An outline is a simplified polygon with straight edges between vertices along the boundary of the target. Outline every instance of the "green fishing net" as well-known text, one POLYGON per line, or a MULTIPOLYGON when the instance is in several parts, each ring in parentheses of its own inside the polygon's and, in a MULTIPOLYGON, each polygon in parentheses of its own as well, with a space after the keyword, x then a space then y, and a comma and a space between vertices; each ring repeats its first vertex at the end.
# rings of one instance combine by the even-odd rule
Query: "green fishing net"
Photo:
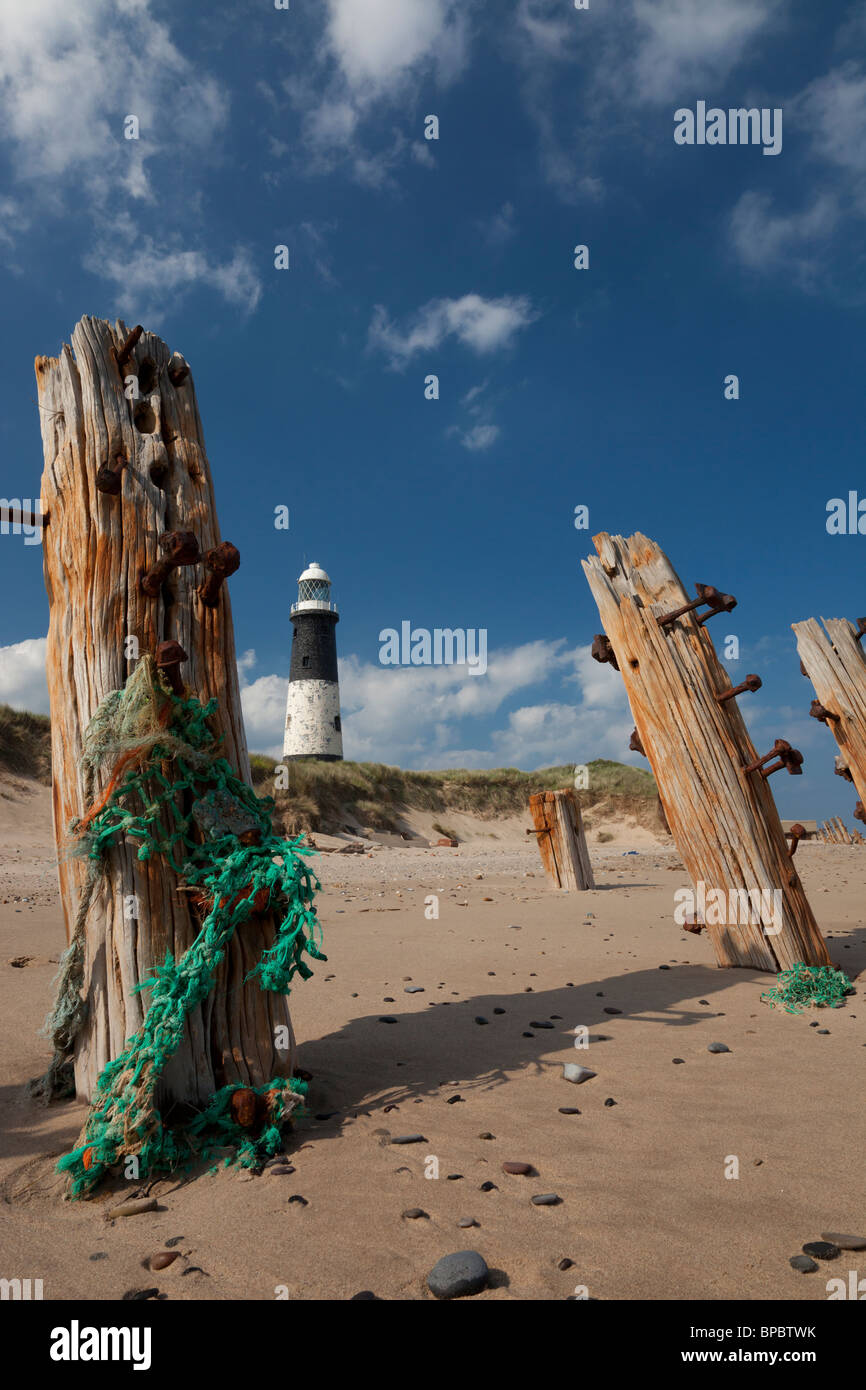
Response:
POLYGON ((778 973, 776 986, 761 994, 761 1000, 769 1003, 773 1007, 780 1006, 790 1013, 802 1013, 808 1006, 825 1007, 836 1007, 845 997, 851 987, 849 977, 843 972, 828 966, 809 966, 797 962, 791 969, 778 973))
POLYGON ((155 1105, 159 1078, 183 1040, 186 1018, 213 990, 216 971, 236 930, 255 912, 274 915, 275 938, 246 977, 263 989, 287 995, 294 977, 308 978, 312 972, 305 958, 326 961, 312 898, 320 886, 298 851, 302 839, 285 840, 272 833, 272 798, 260 798, 234 773, 208 723, 218 705, 174 695, 163 682, 150 656, 143 656, 123 690, 111 693, 97 711, 83 739, 82 773, 89 802, 98 768, 113 768, 106 790, 81 821, 73 822, 74 852, 87 858, 89 869, 71 942, 62 959, 55 1006, 45 1026, 56 1046, 55 1060, 40 1085, 48 1096, 84 1018, 84 923, 109 850, 122 839, 137 845, 139 861, 161 855, 197 907, 201 929, 178 961, 170 953, 136 989, 149 992, 149 1005, 141 1027, 99 1076, 87 1121, 76 1148, 60 1160, 58 1169, 69 1174, 72 1197, 89 1192, 112 1166, 135 1154, 141 1176, 210 1157, 216 1149, 230 1143, 241 1166, 256 1166, 279 1148, 281 1131, 306 1094, 304 1082, 280 1077, 261 1087, 224 1086, 191 1122, 169 1129, 155 1105), (256 1120, 238 1123, 234 1092, 241 1090, 255 1098, 256 1120))

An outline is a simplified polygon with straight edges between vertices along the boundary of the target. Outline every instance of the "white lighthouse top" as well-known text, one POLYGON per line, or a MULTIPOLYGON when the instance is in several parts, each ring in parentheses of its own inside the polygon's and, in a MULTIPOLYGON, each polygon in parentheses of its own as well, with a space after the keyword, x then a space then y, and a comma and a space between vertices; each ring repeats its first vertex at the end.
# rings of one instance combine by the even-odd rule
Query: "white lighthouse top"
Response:
POLYGON ((298 600, 291 608, 291 614, 308 611, 324 611, 336 613, 337 609, 330 599, 331 581, 326 571, 316 562, 311 562, 298 578, 298 600))
POLYGON ((299 577, 299 584, 304 581, 313 579, 325 582, 330 585, 331 581, 325 570, 316 562, 311 562, 299 577))

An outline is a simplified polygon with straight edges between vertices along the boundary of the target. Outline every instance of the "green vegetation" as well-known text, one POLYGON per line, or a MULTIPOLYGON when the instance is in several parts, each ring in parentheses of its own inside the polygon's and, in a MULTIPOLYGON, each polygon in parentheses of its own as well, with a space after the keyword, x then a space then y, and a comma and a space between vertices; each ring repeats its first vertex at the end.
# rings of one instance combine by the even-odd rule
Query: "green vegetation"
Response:
POLYGON ((50 747, 50 722, 47 716, 17 711, 6 705, 0 705, 0 768, 17 775, 33 778, 46 784, 50 783, 51 758, 50 747))
MULTIPOLYGON (((304 829, 327 832, 342 829, 348 816, 362 825, 381 830, 397 829, 400 811, 409 808, 438 812, 465 811, 485 820, 525 812, 530 793, 561 789, 573 785, 573 764, 527 772, 512 768, 476 771, 465 770, 413 771, 380 764, 299 760, 288 765, 289 789, 276 792, 277 811, 286 833, 298 833, 304 829)), ((577 794, 583 808, 614 800, 618 809, 627 812, 655 802, 657 791, 653 777, 647 771, 604 760, 589 763, 589 790, 577 794)), ((276 760, 254 755, 252 759, 254 784, 260 792, 272 791, 276 760)), ((434 828, 453 837, 438 820, 434 828)))

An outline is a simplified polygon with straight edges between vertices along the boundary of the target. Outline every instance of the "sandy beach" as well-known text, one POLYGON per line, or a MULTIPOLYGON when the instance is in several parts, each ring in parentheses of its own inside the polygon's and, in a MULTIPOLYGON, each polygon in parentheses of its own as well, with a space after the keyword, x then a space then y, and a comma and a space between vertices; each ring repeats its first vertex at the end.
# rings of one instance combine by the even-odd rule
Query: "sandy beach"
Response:
MULTIPOLYGON (((2 1245, 8 1270, 44 1281, 45 1299, 116 1299, 134 1290, 158 1288, 168 1299, 348 1299, 366 1290, 383 1299, 430 1299, 425 1277, 442 1254, 477 1249, 495 1274, 481 1299, 691 1299, 826 1300, 826 1279, 859 1267, 853 1252, 807 1276, 790 1269, 788 1259, 824 1231, 861 1231, 866 1183, 858 1161, 866 1130, 857 1090, 866 1032, 860 989, 841 1009, 789 1015, 760 1001, 773 976, 715 967, 708 942, 673 925, 673 893, 687 882, 675 851, 658 845, 630 853, 627 838, 592 850, 597 890, 570 896, 548 889, 535 852, 512 833, 490 847, 374 849, 362 855, 321 854, 314 863, 323 885, 318 901, 328 960, 291 998, 301 1066, 312 1074, 308 1112, 286 1144, 288 1172, 207 1171, 146 1183, 105 1185, 90 1202, 69 1203, 53 1164, 75 1139, 86 1113, 76 1102, 43 1107, 25 1098, 24 1086, 50 1059, 39 1030, 63 941, 46 789, 19 779, 4 788, 0 906, 2 1009, 2 1245), (109 1208, 144 1191, 158 1198, 159 1210, 107 1223, 109 1208), (563 1080, 562 1064, 574 1060, 597 1073, 579 1086, 563 1080), (157 1273, 148 1262, 166 1246, 180 1256, 157 1273), (575 1050, 573 1029, 589 1029, 589 1047, 575 1050), (503 1163, 530 1163, 530 1175, 508 1175, 503 1163), (532 1196, 558 1196, 556 1205, 536 1206, 532 1196)), ((798 865, 836 962, 856 981, 866 962, 866 942, 860 921, 862 849, 801 845, 798 865)))

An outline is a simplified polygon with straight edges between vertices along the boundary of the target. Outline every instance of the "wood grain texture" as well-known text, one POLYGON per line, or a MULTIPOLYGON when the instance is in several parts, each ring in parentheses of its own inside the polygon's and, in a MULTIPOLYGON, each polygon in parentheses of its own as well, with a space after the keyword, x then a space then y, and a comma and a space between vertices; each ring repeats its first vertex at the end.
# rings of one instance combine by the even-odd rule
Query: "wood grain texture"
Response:
MULTIPOLYGON (((158 336, 143 333, 122 373, 138 377, 144 392, 138 400, 126 399, 116 354, 129 333, 125 324, 84 317, 57 358, 37 357, 36 366, 44 456, 42 503, 51 520, 44 533, 44 572, 50 607, 47 670, 51 709, 54 825, 67 936, 75 920, 84 878, 81 862, 68 857, 68 826, 87 809, 80 760, 83 731, 105 696, 123 686, 135 663, 127 657, 126 637, 137 637, 142 655, 169 638, 179 641, 189 656, 181 676, 203 703, 215 696, 220 703, 214 726, 224 735, 223 755, 246 782, 251 781, 242 717, 228 586, 214 609, 204 607, 195 591, 206 573, 201 565, 176 570, 158 598, 148 598, 140 589, 139 577, 159 559, 158 536, 170 530, 193 530, 203 553, 221 542, 214 495, 192 376, 175 388, 168 379, 169 348, 158 336), (117 497, 96 490, 98 467, 120 455, 128 460, 117 497)), ((110 852, 107 875, 90 908, 86 928, 87 1021, 75 1044, 75 1072, 78 1097, 89 1101, 98 1075, 142 1022, 147 996, 132 991, 170 951, 178 958, 199 930, 186 896, 160 858, 140 863, 133 846, 121 845, 110 852), (138 921, 124 921, 123 902, 131 894, 139 899, 138 921)), ((256 1084, 291 1073, 294 1051, 275 1052, 274 1027, 291 1026, 286 999, 243 984, 244 976, 274 936, 273 919, 253 917, 234 935, 208 1001, 188 1017, 184 1044, 164 1073, 159 1097, 200 1103, 225 1082, 256 1084)))
POLYGON ((820 703, 840 718, 827 724, 839 747, 841 764, 848 768, 859 798, 866 807, 866 655, 855 638, 857 627, 847 619, 822 619, 823 626, 814 618, 792 625, 796 638, 798 652, 820 703))
POLYGON ((667 822, 696 892, 700 882, 709 890, 779 893, 780 914, 762 912, 759 920, 706 926, 719 965, 774 971, 797 963, 828 965, 829 956, 789 852, 769 783, 758 774, 742 771, 757 756, 735 699, 720 705, 714 696, 734 684, 719 660, 708 632, 691 612, 663 629, 655 619, 691 600, 666 556, 655 543, 639 533, 627 539, 603 533, 593 539, 598 553, 582 564, 620 668, 635 724, 657 783, 667 822))
POLYGON ((543 866, 549 880, 555 888, 567 891, 577 891, 596 888, 588 852, 580 808, 572 790, 536 793, 530 797, 530 809, 543 866))

